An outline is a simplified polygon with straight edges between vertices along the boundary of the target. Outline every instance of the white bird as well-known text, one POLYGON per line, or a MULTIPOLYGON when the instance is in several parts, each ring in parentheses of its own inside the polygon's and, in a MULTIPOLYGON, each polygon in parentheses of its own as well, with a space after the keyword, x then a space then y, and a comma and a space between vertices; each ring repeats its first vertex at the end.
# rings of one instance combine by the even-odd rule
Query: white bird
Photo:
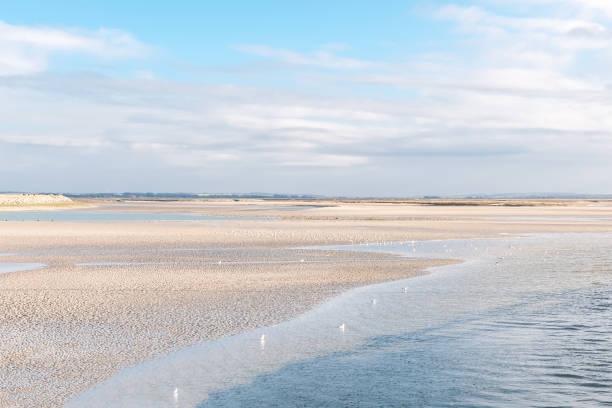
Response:
POLYGON ((376 299, 372 299, 371 303, 372 305, 376 305, 376 299))
POLYGON ((265 334, 262 334, 260 337, 260 341, 261 343, 265 342, 265 334))
POLYGON ((179 392, 177 387, 176 387, 173 393, 173 396, 175 401, 179 399, 178 398, 179 392))
POLYGON ((344 331, 346 326, 345 327, 345 323, 341 324, 338 328, 342 331, 344 331))
POLYGON ((405 286, 403 289, 403 293, 406 293, 407 292, 407 288, 405 286))

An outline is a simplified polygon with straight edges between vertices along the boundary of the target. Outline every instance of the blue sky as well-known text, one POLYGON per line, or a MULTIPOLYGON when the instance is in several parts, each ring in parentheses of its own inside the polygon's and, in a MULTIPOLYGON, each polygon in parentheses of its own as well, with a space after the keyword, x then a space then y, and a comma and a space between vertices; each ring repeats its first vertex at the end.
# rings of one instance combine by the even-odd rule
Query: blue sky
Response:
POLYGON ((0 16, 0 191, 115 191, 270 192, 393 196, 546 191, 600 193, 612 192, 612 105, 609 88, 612 57, 612 3, 605 0, 485 0, 438 2, 399 1, 221 2, 184 1, 78 2, 22 1, 3 4, 0 16))
MULTIPOLYGON (((151 71, 165 79, 207 81, 214 70, 235 64, 253 62, 261 60, 236 49, 246 44, 263 44, 305 53, 324 47, 341 48, 344 56, 360 59, 387 59, 402 61, 412 53, 429 52, 433 49, 451 52, 453 45, 450 24, 426 18, 431 5, 410 4, 404 1, 389 1, 382 8, 369 1, 334 2, 324 1, 300 2, 273 1, 265 2, 218 2, 184 1, 180 2, 144 1, 123 2, 119 1, 93 2, 85 8, 79 1, 62 1, 60 6, 55 2, 42 1, 32 2, 12 2, 4 8, 4 14, 12 16, 11 23, 32 26, 76 27, 94 31, 101 27, 118 28, 129 33, 153 48, 151 58, 144 60, 127 61, 105 68, 114 74, 129 76, 140 68, 151 71)), ((82 69, 105 70, 98 62, 79 60, 73 55, 66 58, 55 56, 50 68, 56 70, 75 70, 75 65, 82 69)))

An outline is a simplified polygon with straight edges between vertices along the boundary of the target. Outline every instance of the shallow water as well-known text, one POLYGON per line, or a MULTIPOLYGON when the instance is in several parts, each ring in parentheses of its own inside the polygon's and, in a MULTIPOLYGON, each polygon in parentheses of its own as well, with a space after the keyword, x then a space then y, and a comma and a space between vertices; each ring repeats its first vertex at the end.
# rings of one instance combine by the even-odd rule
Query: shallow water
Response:
POLYGON ((353 290, 289 322, 187 349, 157 361, 133 367, 71 401, 68 406, 180 407, 297 406, 471 406, 594 406, 612 403, 612 235, 567 234, 501 239, 435 241, 344 247, 351 250, 394 251, 411 257, 464 258, 466 263, 438 268, 430 275, 353 290))
POLYGON ((276 206, 266 207, 258 206, 254 208, 250 208, 239 210, 245 212, 276 212, 295 211, 310 210, 312 209, 327 208, 331 206, 327 205, 289 205, 287 206, 276 206))
POLYGON ((468 216, 458 216, 455 218, 462 218, 481 219, 503 221, 540 221, 557 223, 562 222, 584 222, 595 223, 608 222, 612 221, 612 217, 606 216, 595 216, 591 215, 585 216, 564 216, 566 217, 558 216, 524 216, 510 215, 508 216, 476 216, 472 217, 468 216))
POLYGON ((225 216, 208 216, 185 213, 166 213, 115 211, 73 210, 64 210, 60 211, 13 211, 0 213, 0 221, 66 221, 70 222, 135 221, 195 221, 200 220, 204 221, 209 220, 273 220, 269 217, 247 217, 225 216))
MULTIPOLYGON (((305 259, 295 260, 291 259, 281 260, 261 260, 239 261, 195 261, 183 262, 179 261, 169 262, 164 262, 154 261, 148 262, 126 261, 110 261, 77 263, 76 266, 104 267, 111 266, 129 266, 152 265, 237 265, 282 264, 328 264, 333 263, 362 262, 373 263, 377 261, 370 258, 343 258, 339 259, 326 260, 312 259, 305 259)), ((390 259, 381 259, 380 262, 392 262, 401 260, 390 259)))
MULTIPOLYGON (((44 264, 36 263, 6 263, 2 262, 0 265, 0 274, 5 274, 15 272, 25 271, 39 269, 45 266, 44 264)), ((0 256, 7 255, 11 255, 9 254, 0 254, 0 256)))

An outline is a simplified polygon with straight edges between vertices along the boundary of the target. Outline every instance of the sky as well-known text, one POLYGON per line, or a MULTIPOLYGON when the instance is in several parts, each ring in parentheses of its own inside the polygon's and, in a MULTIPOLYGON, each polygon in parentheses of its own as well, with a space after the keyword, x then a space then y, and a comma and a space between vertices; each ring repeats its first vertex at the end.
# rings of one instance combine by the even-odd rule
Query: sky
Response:
POLYGON ((63 192, 255 192, 357 196, 407 196, 550 192, 612 194, 612 0, 350 1, 123 1, 19 0, 0 3, 0 191, 63 192))

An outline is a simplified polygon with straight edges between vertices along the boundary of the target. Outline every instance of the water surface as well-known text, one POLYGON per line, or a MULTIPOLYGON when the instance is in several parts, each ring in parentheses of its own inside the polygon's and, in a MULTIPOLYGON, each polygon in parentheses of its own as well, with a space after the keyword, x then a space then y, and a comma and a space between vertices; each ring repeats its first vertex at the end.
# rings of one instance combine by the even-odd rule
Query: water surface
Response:
POLYGON ((305 406, 461 406, 466 407, 565 406, 580 407, 610 405, 612 394, 612 234, 561 234, 515 238, 411 242, 399 244, 351 246, 344 249, 393 252, 413 257, 464 258, 466 263, 436 268, 431 275, 352 290, 291 321, 187 349, 156 361, 129 368, 70 402, 68 406, 176 407, 305 406))
POLYGON ((81 222, 126 221, 182 221, 231 220, 273 220, 269 217, 249 217, 227 216, 212 216, 184 213, 131 212, 127 211, 104 211, 82 210, 61 210, 59 211, 13 211, 0 213, 0 221, 58 221, 81 222))
MULTIPOLYGON (((44 264, 36 263, 10 263, 0 262, 0 274, 8 274, 6 273, 25 271, 39 269, 45 266, 44 264)), ((9 254, 3 254, 6 255, 11 255, 9 254)))

